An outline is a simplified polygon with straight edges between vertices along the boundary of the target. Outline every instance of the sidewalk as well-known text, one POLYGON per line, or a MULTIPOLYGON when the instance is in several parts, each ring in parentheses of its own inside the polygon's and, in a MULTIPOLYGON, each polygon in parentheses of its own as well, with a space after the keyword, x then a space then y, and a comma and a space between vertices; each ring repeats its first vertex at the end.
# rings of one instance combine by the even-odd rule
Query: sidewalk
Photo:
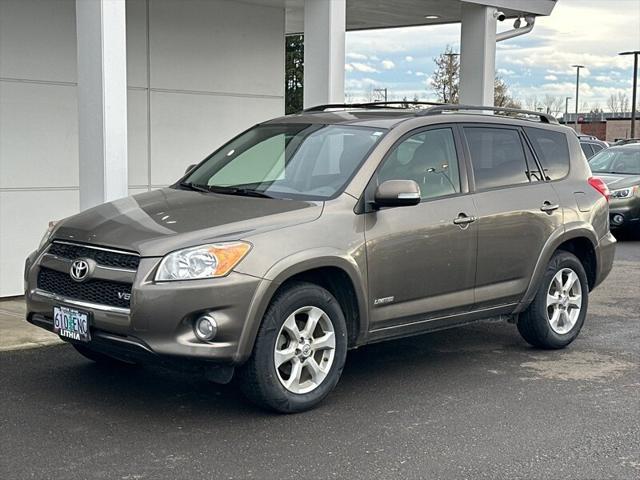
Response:
POLYGON ((24 301, 22 297, 14 297, 6 299, 0 299, 0 351, 14 350, 32 348, 60 343, 63 343, 56 335, 34 326, 26 322, 25 317, 26 311, 24 301))

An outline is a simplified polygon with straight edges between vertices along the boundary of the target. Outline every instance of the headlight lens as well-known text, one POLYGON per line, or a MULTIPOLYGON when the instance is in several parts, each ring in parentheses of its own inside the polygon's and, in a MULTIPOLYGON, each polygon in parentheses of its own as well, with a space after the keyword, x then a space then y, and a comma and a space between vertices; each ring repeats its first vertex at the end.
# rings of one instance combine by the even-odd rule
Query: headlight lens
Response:
POLYGON ((56 225, 57 225, 58 221, 50 221, 47 229, 40 242, 38 249, 39 250, 47 243, 51 236, 56 225))
POLYGON ((155 281, 168 281, 212 278, 226 276, 244 258, 251 248, 251 244, 244 242, 231 242, 203 245, 189 248, 170 253, 163 258, 156 274, 155 281))
POLYGON ((639 187, 640 186, 636 185, 634 186, 615 190, 611 191, 611 198, 619 198, 617 199, 629 198, 633 196, 637 191, 639 187))

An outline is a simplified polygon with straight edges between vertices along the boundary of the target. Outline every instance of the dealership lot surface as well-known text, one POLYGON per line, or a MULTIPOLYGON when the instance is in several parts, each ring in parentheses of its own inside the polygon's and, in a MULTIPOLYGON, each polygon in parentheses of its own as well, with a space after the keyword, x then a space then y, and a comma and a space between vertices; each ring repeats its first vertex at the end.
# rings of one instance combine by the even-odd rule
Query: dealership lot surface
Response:
POLYGON ((65 344, 0 353, 0 478, 123 478, 373 478, 638 478, 640 467, 640 241, 626 240, 619 243, 614 270, 605 283, 593 293, 586 325, 577 341, 564 351, 534 351, 522 341, 513 325, 491 322, 435 334, 369 346, 350 353, 343 377, 335 392, 317 410, 298 415, 282 416, 262 412, 246 402, 234 386, 220 386, 158 368, 105 368, 89 363, 65 344))

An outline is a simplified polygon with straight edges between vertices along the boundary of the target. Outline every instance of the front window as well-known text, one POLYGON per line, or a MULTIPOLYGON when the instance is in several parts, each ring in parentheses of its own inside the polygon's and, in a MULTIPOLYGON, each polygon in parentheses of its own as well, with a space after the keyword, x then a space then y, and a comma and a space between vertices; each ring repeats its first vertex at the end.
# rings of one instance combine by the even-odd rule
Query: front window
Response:
POLYGON ((640 149, 608 149, 602 151, 593 157, 589 162, 592 172, 597 173, 606 173, 623 174, 640 175, 640 149))
POLYGON ((254 127, 230 142, 213 154, 184 180, 183 185, 225 193, 249 194, 280 198, 323 200, 337 196, 359 168, 370 151, 383 135, 383 130, 365 127, 307 124, 274 124, 254 127))

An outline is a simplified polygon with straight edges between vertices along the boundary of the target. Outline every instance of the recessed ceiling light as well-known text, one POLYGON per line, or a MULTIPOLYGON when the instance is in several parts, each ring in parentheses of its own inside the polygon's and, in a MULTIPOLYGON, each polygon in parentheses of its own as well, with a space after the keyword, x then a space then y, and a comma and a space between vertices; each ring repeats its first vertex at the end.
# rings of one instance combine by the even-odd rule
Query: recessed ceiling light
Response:
POLYGON ((425 19, 432 20, 438 19, 441 17, 438 15, 425 15, 425 19))

